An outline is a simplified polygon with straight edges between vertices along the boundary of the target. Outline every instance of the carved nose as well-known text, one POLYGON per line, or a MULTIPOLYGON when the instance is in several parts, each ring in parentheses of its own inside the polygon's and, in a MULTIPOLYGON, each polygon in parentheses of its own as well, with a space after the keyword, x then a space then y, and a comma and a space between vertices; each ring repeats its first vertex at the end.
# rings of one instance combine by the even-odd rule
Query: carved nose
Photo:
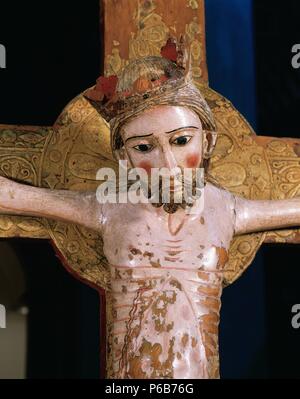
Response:
POLYGON ((177 162, 173 153, 168 149, 167 148, 164 152, 164 167, 172 171, 178 167, 177 162))

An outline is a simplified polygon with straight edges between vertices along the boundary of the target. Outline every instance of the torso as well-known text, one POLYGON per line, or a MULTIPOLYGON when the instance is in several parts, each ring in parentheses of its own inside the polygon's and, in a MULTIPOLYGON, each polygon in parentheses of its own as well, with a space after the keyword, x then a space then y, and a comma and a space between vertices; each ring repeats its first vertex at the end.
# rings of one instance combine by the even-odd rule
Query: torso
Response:
POLYGON ((103 215, 103 230, 104 252, 111 266, 111 273, 113 308, 113 342, 112 346, 113 364, 113 377, 128 378, 217 378, 219 374, 218 349, 218 330, 220 303, 224 267, 227 261, 227 253, 233 234, 234 212, 232 194, 208 184, 205 189, 203 211, 200 207, 195 214, 188 215, 176 213, 171 215, 150 205, 136 204, 120 204, 104 206, 103 215))

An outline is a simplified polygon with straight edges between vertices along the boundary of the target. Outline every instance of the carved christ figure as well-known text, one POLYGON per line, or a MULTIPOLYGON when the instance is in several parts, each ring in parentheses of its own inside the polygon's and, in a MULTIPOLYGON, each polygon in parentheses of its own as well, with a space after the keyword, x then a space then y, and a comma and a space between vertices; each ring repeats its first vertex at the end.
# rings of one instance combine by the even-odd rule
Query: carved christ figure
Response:
POLYGON ((113 306, 113 337, 112 342, 113 378, 219 378, 218 329, 224 267, 227 261, 227 252, 234 235, 300 225, 300 199, 275 200, 245 200, 215 185, 207 173, 207 167, 217 139, 217 134, 212 113, 200 92, 194 85, 186 68, 178 61, 163 57, 148 57, 130 62, 118 77, 99 78, 95 87, 86 92, 86 97, 110 123, 112 152, 117 160, 126 160, 130 168, 141 167, 148 173, 154 168, 166 168, 171 172, 172 180, 170 201, 166 203, 99 203, 95 192, 80 192, 37 188, 17 183, 1 176, 0 212, 4 214, 25 215, 50 218, 78 224, 97 231, 103 238, 105 255, 110 265, 113 306), (188 168, 194 169, 204 167, 206 177, 202 201, 195 199, 193 203, 177 205, 174 200, 178 185, 176 171, 188 168))

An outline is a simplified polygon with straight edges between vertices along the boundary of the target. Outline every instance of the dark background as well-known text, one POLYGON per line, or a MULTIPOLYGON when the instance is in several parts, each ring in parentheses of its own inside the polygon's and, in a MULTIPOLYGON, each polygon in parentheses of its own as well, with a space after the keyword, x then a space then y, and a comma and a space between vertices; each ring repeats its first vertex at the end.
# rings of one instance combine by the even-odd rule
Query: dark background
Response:
MULTIPOLYGON (((51 125, 69 100, 94 83, 101 70, 101 50, 98 0, 83 3, 63 0, 59 2, 39 2, 28 0, 24 2, 0 2, 0 43, 5 45, 7 50, 7 69, 0 71, 0 123, 11 124, 51 125)), ((208 61, 211 86, 230 99, 246 117, 260 135, 300 137, 300 71, 291 67, 291 46, 300 42, 300 1, 290 0, 278 3, 264 0, 208 0, 206 6, 208 61)), ((254 263, 238 281, 224 291, 220 332, 221 372, 222 378, 253 378, 300 377, 300 331, 291 328, 291 306, 300 302, 298 283, 300 279, 299 246, 264 246, 259 252, 254 263)), ((29 307, 27 376, 35 378, 98 378, 100 372, 99 357, 100 336, 99 319, 99 302, 97 292, 77 281, 64 270, 49 243, 45 241, 12 239, 10 243, 20 258, 24 269, 28 288, 25 300, 29 307)))
MULTIPOLYGON (((31 0, 24 2, 0 2, 0 43, 6 46, 7 54, 7 69, 0 69, 0 124, 52 125, 65 105, 80 92, 93 84, 101 69, 101 50, 99 16, 99 1, 90 0, 86 3, 70 1, 51 1, 39 2, 31 0)), ((99 299, 96 291, 82 284, 67 273, 56 256, 50 243, 44 240, 10 239, 11 244, 22 262, 28 288, 25 300, 29 307, 27 373, 28 378, 100 378, 100 354, 99 299)))
MULTIPOLYGON (((300 69, 293 69, 290 62, 292 45, 300 42, 300 26, 299 22, 300 8, 300 1, 290 0, 281 3, 256 0, 254 4, 255 39, 257 103, 257 125, 259 133, 266 135, 292 137, 300 138, 300 69)), ((300 302, 300 292, 299 285, 300 277, 299 246, 265 246, 262 250, 265 267, 265 282, 267 339, 266 344, 268 359, 268 376, 300 378, 300 330, 292 329, 290 323, 291 317, 290 310, 293 305, 300 302)))

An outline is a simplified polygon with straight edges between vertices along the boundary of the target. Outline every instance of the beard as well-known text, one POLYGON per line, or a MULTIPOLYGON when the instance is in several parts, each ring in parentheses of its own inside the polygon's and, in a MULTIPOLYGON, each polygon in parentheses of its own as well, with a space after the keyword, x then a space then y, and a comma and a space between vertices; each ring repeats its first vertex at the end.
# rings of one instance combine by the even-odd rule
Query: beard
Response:
MULTIPOLYGON (((153 207, 158 208, 162 207, 164 211, 170 214, 174 213, 179 209, 187 210, 192 207, 201 194, 201 190, 204 186, 204 179, 200 180, 195 169, 192 169, 192 173, 189 177, 184 173, 184 169, 180 167, 180 172, 177 176, 172 176, 166 181, 161 175, 152 185, 151 178, 148 179, 146 183, 140 179, 140 185, 144 195, 149 201, 153 207)), ((128 181, 128 191, 136 182, 128 181)))

